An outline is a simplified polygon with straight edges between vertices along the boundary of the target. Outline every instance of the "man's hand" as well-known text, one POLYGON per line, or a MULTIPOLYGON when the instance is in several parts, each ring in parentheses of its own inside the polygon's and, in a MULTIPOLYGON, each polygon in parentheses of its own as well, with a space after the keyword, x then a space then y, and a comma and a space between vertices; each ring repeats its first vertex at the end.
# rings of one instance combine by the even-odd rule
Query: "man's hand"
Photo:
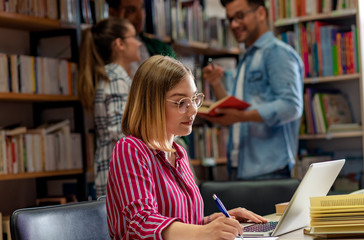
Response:
POLYGON ((217 85, 221 83, 221 79, 224 73, 224 69, 222 67, 215 65, 214 66, 214 67, 210 64, 203 68, 203 79, 207 81, 213 86, 217 85))

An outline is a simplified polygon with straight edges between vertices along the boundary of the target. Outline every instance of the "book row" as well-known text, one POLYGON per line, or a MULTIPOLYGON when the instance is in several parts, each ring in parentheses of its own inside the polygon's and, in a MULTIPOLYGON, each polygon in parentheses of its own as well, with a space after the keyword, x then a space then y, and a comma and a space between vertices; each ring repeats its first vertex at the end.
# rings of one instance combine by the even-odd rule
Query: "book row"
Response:
POLYGON ((348 27, 329 24, 327 22, 316 21, 312 22, 294 24, 294 30, 281 33, 279 36, 281 40, 291 45, 300 55, 304 63, 305 77, 332 76, 359 72, 359 54, 357 30, 356 26, 354 24, 348 27))
POLYGON ((328 133, 343 131, 360 131, 361 127, 359 123, 353 123, 352 111, 347 98, 338 90, 319 90, 311 88, 306 88, 304 95, 304 116, 302 120, 303 125, 301 129, 302 134, 309 133, 307 134, 328 133))
POLYGON ((76 90, 75 86, 77 79, 77 67, 75 63, 62 59, 43 57, 38 57, 22 55, 8 54, 0 53, 0 92, 24 93, 33 94, 45 94, 68 95, 76 95, 76 90))
POLYGON ((188 150, 190 158, 202 160, 202 163, 206 162, 213 161, 219 158, 226 158, 226 150, 228 135, 228 128, 214 126, 210 127, 206 125, 202 127, 194 127, 192 132, 189 136, 188 150))
POLYGON ((154 1, 152 6, 150 6, 148 10, 146 5, 147 14, 149 12, 151 18, 149 22, 147 20, 147 31, 162 39, 170 37, 182 43, 186 43, 190 44, 195 43, 204 43, 214 48, 236 49, 237 43, 232 33, 229 28, 229 22, 223 17, 216 16, 216 14, 208 14, 206 10, 200 3, 204 1, 194 0, 185 1, 177 0, 171 0, 169 1, 154 1))
POLYGON ((0 174, 12 174, 38 172, 49 171, 82 169, 81 135, 77 133, 70 133, 69 120, 49 125, 42 125, 35 129, 28 129, 22 126, 11 129, 4 129, 0 130, 0 174))
POLYGON ((76 24, 79 17, 82 23, 92 24, 104 18, 108 17, 108 6, 104 0, 63 0, 59 1, 49 0, 33 0, 29 1, 9 0, 0 0, 0 13, 3 12, 14 13, 32 16, 49 19, 55 20, 59 20, 64 23, 76 24), (77 8, 78 3, 80 7, 80 13, 77 12, 78 6, 77 8))
POLYGON ((64 0, 60 1, 48 0, 33 0, 29 1, 9 0, 0 0, 0 12, 4 12, 15 13, 33 16, 55 20, 59 20, 64 22, 73 23, 77 23, 77 9, 76 5, 78 0, 64 0))
POLYGON ((334 11, 341 11, 347 9, 356 9, 356 0, 324 0, 320 1, 314 0, 271 0, 270 2, 272 10, 271 12, 273 21, 276 21, 278 19, 294 18, 296 17, 303 16, 316 15, 322 13, 330 13, 334 11))

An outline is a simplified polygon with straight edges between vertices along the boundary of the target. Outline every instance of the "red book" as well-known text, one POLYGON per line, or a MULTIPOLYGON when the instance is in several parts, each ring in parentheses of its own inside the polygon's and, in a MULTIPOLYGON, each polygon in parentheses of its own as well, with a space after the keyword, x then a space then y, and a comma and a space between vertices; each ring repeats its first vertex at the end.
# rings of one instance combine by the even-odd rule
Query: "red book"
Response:
POLYGON ((235 108, 241 110, 243 110, 249 107, 251 105, 250 104, 237 98, 233 96, 227 96, 214 103, 209 106, 204 105, 199 108, 198 110, 198 114, 201 115, 205 115, 214 116, 218 115, 215 110, 218 108, 235 108))

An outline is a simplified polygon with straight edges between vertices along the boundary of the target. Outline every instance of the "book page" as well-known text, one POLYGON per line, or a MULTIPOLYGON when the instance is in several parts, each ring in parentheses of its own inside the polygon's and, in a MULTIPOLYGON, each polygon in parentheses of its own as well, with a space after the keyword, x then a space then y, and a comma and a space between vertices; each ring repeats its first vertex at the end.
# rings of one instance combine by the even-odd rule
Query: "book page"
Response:
POLYGON ((345 195, 336 195, 320 197, 314 197, 310 198, 311 206, 312 207, 326 207, 345 206, 363 206, 364 208, 364 194, 357 194, 349 195, 351 194, 347 194, 345 195))

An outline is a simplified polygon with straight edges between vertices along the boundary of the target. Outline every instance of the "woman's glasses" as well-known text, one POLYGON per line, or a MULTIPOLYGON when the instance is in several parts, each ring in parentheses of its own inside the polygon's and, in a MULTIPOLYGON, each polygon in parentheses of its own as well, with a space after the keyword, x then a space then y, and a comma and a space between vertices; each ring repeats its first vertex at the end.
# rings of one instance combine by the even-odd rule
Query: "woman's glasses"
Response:
POLYGON ((177 101, 175 101, 167 99, 167 101, 174 103, 178 106, 178 112, 182 114, 186 113, 189 108, 191 105, 196 109, 198 109, 202 105, 204 97, 204 94, 202 93, 198 93, 190 98, 188 97, 182 98, 181 100, 177 101))

